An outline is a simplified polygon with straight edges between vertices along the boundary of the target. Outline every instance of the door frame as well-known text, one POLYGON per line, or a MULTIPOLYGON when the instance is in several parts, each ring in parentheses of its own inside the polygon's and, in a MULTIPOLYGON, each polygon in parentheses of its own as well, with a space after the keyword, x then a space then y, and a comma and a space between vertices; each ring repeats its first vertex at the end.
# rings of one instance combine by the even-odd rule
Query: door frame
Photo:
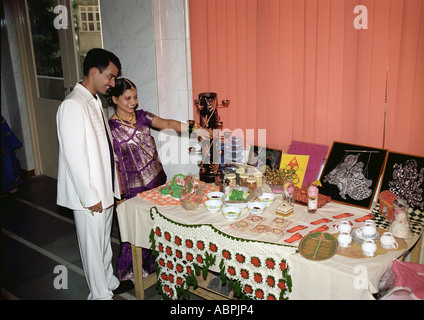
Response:
MULTIPOLYGON (((26 4, 26 0, 15 0, 11 2, 13 14, 22 71, 23 89, 26 101, 30 132, 31 134, 33 157, 34 155, 35 175, 46 174, 46 169, 43 165, 41 149, 40 135, 36 115, 36 99, 42 100, 43 102, 51 104, 57 103, 57 107, 61 103, 56 100, 44 99, 38 97, 38 83, 36 79, 37 74, 34 60, 34 56, 32 40, 31 27, 28 17, 28 9, 26 4)), ((71 0, 55 0, 55 5, 64 5, 68 10, 68 29, 62 29, 58 30, 62 61, 62 66, 65 88, 72 88, 79 79, 79 71, 75 41, 75 34, 73 26, 73 22, 71 0)), ((57 172, 52 176, 57 178, 57 172)))

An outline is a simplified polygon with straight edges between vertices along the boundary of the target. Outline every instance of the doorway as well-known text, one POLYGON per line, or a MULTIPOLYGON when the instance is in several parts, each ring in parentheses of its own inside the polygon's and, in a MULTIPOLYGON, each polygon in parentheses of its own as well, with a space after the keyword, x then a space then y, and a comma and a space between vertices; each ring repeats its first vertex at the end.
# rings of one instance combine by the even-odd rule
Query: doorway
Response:
POLYGON ((70 93, 77 82, 82 80, 82 62, 86 52, 93 47, 102 47, 100 12, 98 0, 17 0, 12 3, 24 81, 24 89, 27 102, 29 119, 33 141, 33 147, 36 175, 42 174, 56 179, 58 167, 58 153, 59 149, 56 128, 56 113, 61 102, 70 93))

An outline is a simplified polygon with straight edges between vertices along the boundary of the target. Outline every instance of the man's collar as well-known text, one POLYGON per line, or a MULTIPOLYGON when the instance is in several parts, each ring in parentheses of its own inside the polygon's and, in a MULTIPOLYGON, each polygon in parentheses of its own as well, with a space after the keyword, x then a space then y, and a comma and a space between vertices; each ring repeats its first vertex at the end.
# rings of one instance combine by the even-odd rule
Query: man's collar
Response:
POLYGON ((98 96, 97 94, 95 95, 92 94, 86 87, 81 84, 83 83, 77 83, 75 87, 75 89, 77 88, 82 91, 82 93, 86 98, 87 100, 96 99, 97 101, 98 96))

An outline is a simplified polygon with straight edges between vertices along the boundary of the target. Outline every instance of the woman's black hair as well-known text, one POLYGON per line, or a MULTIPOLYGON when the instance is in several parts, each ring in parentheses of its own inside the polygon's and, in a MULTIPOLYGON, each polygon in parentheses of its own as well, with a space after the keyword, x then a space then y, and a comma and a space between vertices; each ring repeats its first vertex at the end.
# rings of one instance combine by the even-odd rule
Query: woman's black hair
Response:
POLYGON ((116 108, 116 106, 113 101, 112 98, 113 96, 117 98, 117 97, 121 96, 124 92, 125 91, 129 89, 136 89, 136 87, 134 83, 128 79, 124 78, 116 78, 115 81, 115 86, 109 89, 106 95, 107 99, 109 103, 112 107, 116 108))
POLYGON ((101 74, 108 66, 111 61, 118 69, 118 77, 121 73, 121 64, 119 59, 116 55, 111 52, 101 48, 93 48, 87 52, 86 56, 83 63, 83 72, 84 76, 88 75, 90 69, 94 67, 98 69, 101 74))

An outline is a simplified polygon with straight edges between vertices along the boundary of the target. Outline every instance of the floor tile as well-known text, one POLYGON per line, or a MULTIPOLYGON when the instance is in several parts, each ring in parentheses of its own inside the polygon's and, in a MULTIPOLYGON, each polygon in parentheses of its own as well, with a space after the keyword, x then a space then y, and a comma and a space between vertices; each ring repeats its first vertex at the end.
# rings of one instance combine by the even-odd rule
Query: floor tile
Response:
MULTIPOLYGON (((27 300, 86 300, 89 292, 82 268, 72 211, 56 205, 56 180, 43 176, 38 176, 27 180, 17 193, 1 197, 1 225, 2 229, 1 238, 1 279, 2 289, 11 297, 27 300), (54 281, 58 274, 54 273, 54 268, 62 263, 65 263, 68 277, 68 289, 58 289, 54 287, 54 281)), ((119 226, 115 216, 112 229, 112 236, 113 266, 116 267, 116 260, 120 253, 119 226)), ((156 285, 145 290, 145 300, 161 300, 162 296, 158 294, 156 285)), ((135 293, 134 289, 125 294, 114 296, 115 300, 135 299, 135 293)))
POLYGON ((86 300, 89 294, 89 290, 85 278, 69 269, 65 269, 66 271, 55 273, 51 272, 35 279, 15 289, 14 294, 25 300, 86 300), (55 277, 62 277, 56 281, 59 285, 55 284, 55 277), (64 280, 66 275, 67 281, 64 280))
POLYGON ((72 233, 59 238, 57 240, 46 245, 42 248, 58 256, 71 263, 80 265, 80 253, 78 247, 78 243, 76 233, 72 233))
POLYGON ((2 233, 2 251, 1 255, 2 271, 2 285, 10 292, 16 295, 14 291, 17 288, 47 274, 53 274, 54 267, 59 264, 58 263, 48 258, 42 254, 15 240, 5 236, 2 233))
POLYGON ((25 239, 34 243, 39 246, 42 246, 52 242, 61 237, 74 233, 75 229, 74 225, 51 216, 19 201, 12 198, 2 200, 2 227, 15 234, 25 239))

